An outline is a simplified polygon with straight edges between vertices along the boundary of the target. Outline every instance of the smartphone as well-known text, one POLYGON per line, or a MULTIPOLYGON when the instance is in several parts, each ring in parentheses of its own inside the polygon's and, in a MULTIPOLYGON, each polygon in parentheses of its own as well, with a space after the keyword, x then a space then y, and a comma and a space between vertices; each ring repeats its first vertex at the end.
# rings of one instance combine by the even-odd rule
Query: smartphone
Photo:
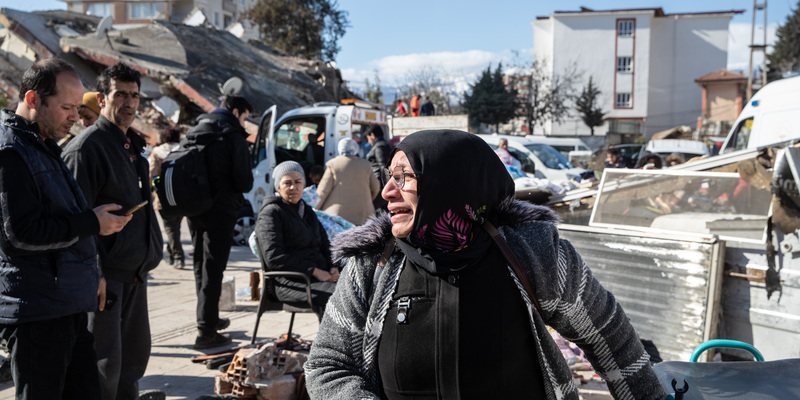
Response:
POLYGON ((125 211, 125 212, 121 215, 126 216, 130 215, 139 209, 144 206, 150 201, 146 200, 145 200, 140 203, 136 205, 125 211))

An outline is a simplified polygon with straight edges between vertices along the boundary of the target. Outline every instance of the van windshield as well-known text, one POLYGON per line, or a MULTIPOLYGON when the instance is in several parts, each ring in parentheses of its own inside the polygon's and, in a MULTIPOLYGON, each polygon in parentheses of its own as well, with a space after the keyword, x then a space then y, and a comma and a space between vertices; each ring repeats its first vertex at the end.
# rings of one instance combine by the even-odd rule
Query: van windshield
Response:
POLYGON ((573 164, 569 162, 567 158, 551 146, 543 144, 536 143, 524 145, 529 150, 549 169, 568 169, 575 168, 573 164))

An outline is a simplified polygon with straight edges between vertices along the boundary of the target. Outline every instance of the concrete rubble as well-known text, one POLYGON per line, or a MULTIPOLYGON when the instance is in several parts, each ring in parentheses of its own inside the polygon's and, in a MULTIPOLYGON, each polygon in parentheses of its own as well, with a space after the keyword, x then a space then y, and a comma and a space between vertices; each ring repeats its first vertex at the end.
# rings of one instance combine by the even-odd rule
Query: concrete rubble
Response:
POLYGON ((244 400, 292 400, 296 398, 297 380, 302 373, 304 364, 308 358, 308 348, 311 344, 306 342, 305 350, 298 351, 284 350, 281 343, 273 341, 265 344, 258 348, 247 348, 239 350, 225 373, 216 375, 214 389, 217 395, 233 395, 244 400))
MULTIPOLYGON (((0 11, 0 22, 6 29, 0 45, 0 91, 14 103, 17 98, 22 73, 36 60, 53 56, 61 57, 76 67, 87 90, 94 90, 96 75, 106 67, 120 61, 127 63, 142 73, 142 98, 139 115, 134 125, 154 144, 159 129, 168 125, 191 124, 199 114, 213 110, 219 102, 222 83, 236 76, 244 82, 240 94, 254 105, 253 120, 272 105, 277 105, 278 113, 316 102, 337 101, 353 96, 336 68, 318 61, 290 56, 263 43, 254 41, 244 42, 228 32, 199 26, 190 26, 163 21, 128 29, 94 33, 100 18, 64 11, 24 12, 2 7, 0 11)), ((254 135, 258 127, 250 123, 247 131, 254 135)))

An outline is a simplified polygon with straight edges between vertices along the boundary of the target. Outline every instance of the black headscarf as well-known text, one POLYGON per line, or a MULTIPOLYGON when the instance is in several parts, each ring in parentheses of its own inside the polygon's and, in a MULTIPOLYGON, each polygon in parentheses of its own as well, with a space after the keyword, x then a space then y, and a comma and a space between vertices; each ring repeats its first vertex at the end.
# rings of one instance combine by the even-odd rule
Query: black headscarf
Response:
POLYGON ((400 142, 395 151, 404 151, 414 172, 418 175, 417 182, 418 201, 412 232, 405 240, 398 240, 398 246, 414 263, 433 273, 450 273, 466 268, 480 260, 491 245, 491 237, 480 227, 485 217, 491 220, 501 201, 514 197, 514 182, 495 152, 478 136, 465 132, 453 130, 418 131, 400 142))

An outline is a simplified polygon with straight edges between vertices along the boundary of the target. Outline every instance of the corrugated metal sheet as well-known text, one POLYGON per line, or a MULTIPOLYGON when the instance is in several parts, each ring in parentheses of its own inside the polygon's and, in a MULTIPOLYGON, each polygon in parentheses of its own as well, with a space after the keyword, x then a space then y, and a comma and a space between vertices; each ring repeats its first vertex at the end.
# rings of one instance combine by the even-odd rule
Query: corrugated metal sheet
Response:
POLYGON ((625 311, 641 338, 653 340, 663 360, 687 361, 696 346, 713 337, 715 333, 721 275, 720 255, 725 246, 713 237, 688 236, 681 238, 659 234, 633 233, 610 229, 568 225, 560 225, 561 237, 569 240, 583 257, 597 279, 614 295, 625 311))

